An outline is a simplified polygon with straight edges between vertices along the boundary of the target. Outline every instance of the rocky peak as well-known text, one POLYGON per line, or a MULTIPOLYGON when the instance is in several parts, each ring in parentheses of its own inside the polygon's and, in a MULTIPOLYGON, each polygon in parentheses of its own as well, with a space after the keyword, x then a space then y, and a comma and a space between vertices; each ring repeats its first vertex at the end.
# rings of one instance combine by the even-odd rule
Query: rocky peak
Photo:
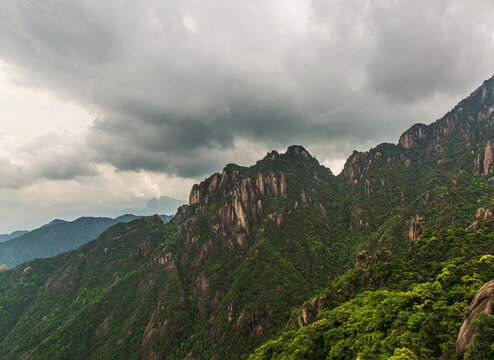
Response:
POLYGON ((279 153, 277 151, 273 150, 272 151, 267 153, 263 160, 278 160, 279 158, 279 153))
POLYGON ((419 124, 414 125, 409 129, 402 134, 399 140, 399 144, 403 146, 404 148, 408 149, 415 145, 420 140, 425 139, 429 136, 428 131, 428 126, 424 124, 419 124))
POLYGON ((287 148, 286 153, 279 153, 275 150, 268 152, 264 158, 257 163, 264 163, 268 164, 273 161, 280 161, 284 162, 289 161, 308 161, 319 166, 319 163, 316 158, 309 153, 303 146, 299 145, 292 145, 287 148))
POLYGON ((494 74, 492 77, 484 81, 482 85, 474 91, 471 95, 461 102, 460 102, 458 106, 464 107, 468 105, 467 103, 472 102, 483 105, 488 106, 492 105, 494 101, 494 74))
MULTIPOLYGON (((193 249, 199 242, 205 231, 200 232, 197 224, 203 214, 214 208, 214 217, 208 217, 206 225, 214 235, 215 241, 210 241, 204 245, 196 265, 200 266, 203 261, 214 252, 214 242, 218 240, 218 246, 226 246, 234 253, 237 246, 244 247, 257 233, 263 219, 268 218, 279 228, 283 219, 283 208, 267 213, 266 206, 272 199, 284 196, 288 189, 287 181, 283 170, 262 171, 255 166, 246 168, 231 164, 225 167, 221 174, 217 173, 200 183, 193 186, 189 197, 189 205, 180 207, 173 221, 178 226, 178 232, 185 241, 185 247, 193 249)), ((271 152, 267 157, 271 162, 271 158, 277 159, 281 156, 276 152, 271 152)))
MULTIPOLYGON (((189 197, 189 205, 193 205, 205 203, 209 203, 215 192, 221 190, 222 195, 228 195, 229 192, 247 179, 255 185, 263 197, 268 190, 268 195, 279 196, 285 194, 287 186, 283 168, 287 163, 301 161, 308 161, 313 165, 321 167, 318 161, 302 145, 293 145, 288 147, 286 152, 281 154, 274 150, 270 152, 253 166, 249 168, 243 167, 233 164, 229 164, 223 169, 222 173, 216 173, 199 184, 193 185, 189 197), (281 161, 279 166, 277 165, 273 166, 273 161, 281 161), (257 174, 252 176, 253 169, 257 174)), ((317 183, 321 181, 315 171, 311 174, 317 183)), ((329 169, 325 168, 326 175, 334 176, 329 169)), ((179 209, 179 213, 184 211, 184 209, 179 209)), ((241 197, 245 199, 245 193, 241 197)), ((242 187, 246 188, 247 184, 242 187)))
POLYGON ((375 148, 365 152, 361 152, 354 150, 353 152, 347 160, 344 166, 343 173, 348 182, 352 185, 357 185, 366 175, 371 168, 373 166, 382 159, 384 154, 394 149, 396 145, 387 143, 382 143, 375 148))
POLYGON ((359 152, 354 150, 352 154, 347 160, 344 167, 343 172, 345 176, 348 180, 351 185, 356 185, 361 178, 363 174, 363 170, 359 163, 367 157, 368 152, 359 152))
POLYGON ((198 267, 210 258, 214 257, 214 252, 226 247, 233 257, 239 248, 248 248, 262 236, 260 230, 264 223, 270 223, 280 230, 289 210, 314 208, 325 217, 327 217, 327 202, 323 205, 320 201, 316 201, 319 187, 334 178, 330 170, 320 165, 316 159, 301 145, 289 146, 286 153, 271 152, 251 167, 244 167, 233 164, 227 165, 221 173, 216 173, 192 187, 189 198, 189 204, 179 208, 172 222, 178 226, 178 232, 190 254, 199 250, 196 263, 185 266, 198 267), (290 191, 293 202, 286 203, 287 195, 290 191), (273 200, 278 204, 272 207, 273 200), (211 234, 206 241, 206 234, 211 234))
POLYGON ((286 154, 294 154, 299 155, 305 158, 306 159, 310 159, 314 158, 310 154, 303 146, 299 145, 292 145, 287 148, 286 154))

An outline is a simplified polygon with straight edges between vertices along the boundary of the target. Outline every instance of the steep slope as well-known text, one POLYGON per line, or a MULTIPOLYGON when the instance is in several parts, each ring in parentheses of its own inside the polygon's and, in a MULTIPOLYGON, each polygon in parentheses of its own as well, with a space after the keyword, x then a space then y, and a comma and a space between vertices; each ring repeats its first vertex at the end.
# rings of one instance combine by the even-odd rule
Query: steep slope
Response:
MULTIPOLYGON (((0 274, 0 305, 2 310, 0 320, 0 354, 3 359, 17 359, 21 358, 42 359, 120 358, 139 359, 142 352, 151 351, 144 339, 146 326, 157 320, 152 316, 160 309, 162 314, 173 314, 173 320, 168 321, 167 327, 180 330, 188 320, 183 310, 184 297, 176 267, 167 247, 173 244, 174 233, 170 225, 164 225, 158 216, 117 225, 106 231, 97 241, 93 241, 75 251, 49 259, 36 260, 0 274), (167 304, 164 311, 160 304, 167 304)), ((166 342, 173 343, 174 339, 165 338, 166 342)))
MULTIPOLYGON (((492 142, 494 138, 494 78, 491 78, 441 119, 430 125, 417 124, 413 126, 402 135, 398 144, 382 144, 364 153, 354 152, 346 162, 341 178, 341 190, 346 192, 352 219, 352 228, 369 236, 376 231, 380 241, 379 245, 397 246, 385 234, 392 232, 392 236, 397 237, 399 229, 404 226, 408 227, 407 231, 413 238, 412 223, 423 222, 429 230, 439 229, 447 225, 458 222, 467 226, 466 218, 478 207, 477 202, 487 205, 488 198, 481 186, 482 179, 473 175, 481 175, 486 178, 492 178, 492 142), (387 223, 384 229, 377 229, 387 223)), ((368 243, 370 247, 377 244, 368 243)))
POLYGON ((268 338, 287 320, 292 307, 301 302, 307 294, 313 293, 324 286, 345 266, 350 247, 345 238, 345 216, 334 201, 336 194, 335 177, 301 146, 291 146, 284 155, 273 151, 251 168, 228 165, 221 174, 215 174, 192 189, 188 206, 180 208, 172 223, 177 225, 181 241, 177 243, 180 271, 190 279, 190 291, 197 305, 196 323, 211 325, 196 328, 197 338, 191 346, 194 356, 224 358, 229 356, 240 357, 246 350, 268 338))
POLYGON ((80 246, 94 239, 112 225, 122 222, 128 222, 137 219, 138 217, 127 214, 114 219, 108 218, 82 217, 70 222, 62 220, 55 220, 46 225, 25 234, 4 242, 0 244, 0 264, 5 264, 9 269, 20 263, 37 258, 43 258, 52 256, 75 249, 80 246))

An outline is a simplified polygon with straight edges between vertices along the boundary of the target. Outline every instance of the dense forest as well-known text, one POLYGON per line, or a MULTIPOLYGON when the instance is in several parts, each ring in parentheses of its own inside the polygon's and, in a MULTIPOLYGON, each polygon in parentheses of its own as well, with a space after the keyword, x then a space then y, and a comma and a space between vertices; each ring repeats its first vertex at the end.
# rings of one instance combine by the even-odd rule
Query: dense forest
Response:
POLYGON ((494 303, 494 294, 482 286, 494 278, 494 78, 490 79, 441 119, 429 125, 417 124, 405 132, 397 144, 381 144, 366 152, 354 152, 346 162, 343 172, 336 176, 301 146, 290 146, 285 153, 270 152, 250 168, 232 164, 192 188, 188 205, 180 207, 171 223, 165 224, 156 216, 112 226, 95 240, 73 251, 52 258, 28 261, 0 274, 0 357, 7 359, 447 359, 494 359, 494 318, 491 304, 483 311, 472 311, 471 300, 494 303), (474 338, 458 336, 461 329, 474 338))

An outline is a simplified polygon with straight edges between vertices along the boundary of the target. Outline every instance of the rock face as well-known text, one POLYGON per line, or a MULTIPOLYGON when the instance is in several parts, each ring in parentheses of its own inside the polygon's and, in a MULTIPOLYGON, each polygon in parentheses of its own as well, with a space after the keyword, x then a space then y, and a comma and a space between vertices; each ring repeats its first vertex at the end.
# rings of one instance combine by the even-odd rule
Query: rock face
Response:
POLYGON ((425 220, 417 215, 410 221, 409 233, 409 237, 410 241, 417 241, 418 239, 425 229, 425 220))
POLYGON ((299 327, 305 326, 312 322, 316 319, 318 315, 324 307, 325 303, 328 299, 328 295, 325 294, 318 297, 313 298, 302 306, 299 316, 297 320, 299 327))
POLYGON ((7 270, 7 266, 8 265, 4 264, 0 266, 0 272, 6 271, 7 270))
POLYGON ((457 358, 462 359, 468 345, 472 343, 475 335, 480 335, 479 330, 472 325, 472 322, 476 314, 483 312, 490 314, 494 314, 494 280, 491 280, 481 287, 475 296, 469 308, 470 314, 465 319, 460 330, 456 344, 456 350, 457 358))
POLYGON ((476 216, 476 221, 471 225, 474 231, 477 231, 480 227, 480 222, 483 222, 490 223, 492 228, 493 224, 492 224, 494 220, 494 208, 487 209, 483 208, 479 208, 477 211, 476 216))
POLYGON ((409 129, 400 137, 399 144, 403 146, 405 149, 409 149, 417 143, 417 141, 424 139, 428 137, 427 131, 428 127, 423 124, 415 124, 409 129))
POLYGON ((356 255, 354 269, 362 268, 364 270, 368 270, 372 266, 380 262, 382 263, 389 262, 394 254, 388 250, 383 251, 379 251, 373 255, 368 254, 365 250, 356 255))
POLYGON ((494 155, 493 157, 493 152, 492 147, 493 145, 489 139, 488 141, 484 151, 484 157, 483 166, 484 172, 483 170, 483 175, 488 175, 490 171, 491 165, 493 161, 494 155))
MULTIPOLYGON (((193 185, 189 199, 189 206, 199 205, 195 212, 199 216, 205 212, 210 204, 214 203, 217 197, 230 199, 222 204, 217 211, 219 223, 212 227, 213 233, 221 238, 231 233, 239 246, 244 246, 246 237, 258 232, 258 224, 265 215, 276 223, 279 228, 284 214, 276 212, 266 215, 263 204, 277 197, 286 195, 287 189, 287 183, 283 172, 269 172, 266 176, 259 172, 255 178, 246 177, 237 170, 233 170, 227 167, 221 174, 215 174, 200 184, 193 185)), ((179 233, 186 238, 190 231, 190 226, 194 221, 191 217, 191 221, 185 222, 179 226, 179 233)), ((182 207, 178 210, 176 223, 186 216, 189 207, 182 207)), ((205 256, 211 250, 204 248, 205 256)), ((185 243, 190 244, 192 239, 187 239, 185 243)), ((297 153, 303 155, 307 152, 297 153)))

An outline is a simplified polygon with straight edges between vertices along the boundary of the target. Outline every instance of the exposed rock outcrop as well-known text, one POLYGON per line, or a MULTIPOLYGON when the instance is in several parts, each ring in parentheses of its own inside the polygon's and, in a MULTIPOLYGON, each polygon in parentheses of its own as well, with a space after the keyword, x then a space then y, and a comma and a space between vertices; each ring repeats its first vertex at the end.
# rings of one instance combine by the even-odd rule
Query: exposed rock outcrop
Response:
POLYGON ((0 272, 6 271, 7 270, 7 266, 8 265, 4 264, 0 266, 0 272))
MULTIPOLYGON (((343 173, 348 182, 352 185, 356 185, 366 176, 370 169, 382 160, 383 160, 383 152, 394 148, 397 145, 386 143, 384 143, 379 145, 375 148, 369 151, 363 152, 354 151, 347 160, 344 166, 343 173)), ((387 159, 388 165, 380 163, 384 166, 389 167, 389 162, 393 159, 389 158, 387 159)))
POLYGON ((494 280, 491 280, 481 287, 476 294, 469 308, 470 313, 464 320, 456 342, 456 350, 457 358, 462 359, 468 345, 472 343, 475 335, 481 335, 479 329, 473 326, 472 322, 476 314, 483 312, 490 314, 494 314, 494 280))
POLYGON ((427 129, 428 130, 427 125, 421 124, 416 124, 412 126, 412 127, 402 134, 399 140, 399 144, 403 146, 406 150, 410 148, 416 144, 418 140, 424 139, 428 137, 427 129))
POLYGON ((202 192, 200 187, 196 184, 192 187, 191 192, 189 198, 189 205, 197 204, 201 201, 202 197, 202 192))
POLYGON ((356 185, 362 176, 363 171, 361 167, 359 166, 359 162, 367 157, 368 152, 361 153, 363 152, 354 151, 348 159, 346 163, 343 171, 345 176, 348 180, 351 185, 356 185))
POLYGON ((479 208, 476 214, 476 218, 475 222, 471 225, 473 230, 476 231, 480 228, 480 223, 482 222, 491 223, 491 227, 494 227, 494 208, 487 209, 483 208, 479 208))
POLYGON ((489 139, 484 150, 483 170, 483 175, 487 175, 489 174, 494 157, 493 152, 493 148, 492 150, 493 145, 489 139))
POLYGON ((356 255, 355 263, 354 268, 359 268, 364 265, 367 261, 368 255, 366 251, 362 251, 356 255))
POLYGON ((356 255, 354 269, 362 268, 367 271, 371 266, 376 264, 379 262, 389 262, 394 253, 388 250, 383 251, 379 251, 374 255, 369 254, 364 250, 356 255))
POLYGON ((418 239, 425 229, 425 220, 417 215, 415 217, 411 219, 410 223, 409 232, 409 237, 410 241, 417 241, 418 239))
POLYGON ((328 298, 327 293, 318 297, 312 299, 303 305, 298 318, 298 323, 299 327, 305 326, 314 321, 317 317, 317 316, 323 308, 328 298))

